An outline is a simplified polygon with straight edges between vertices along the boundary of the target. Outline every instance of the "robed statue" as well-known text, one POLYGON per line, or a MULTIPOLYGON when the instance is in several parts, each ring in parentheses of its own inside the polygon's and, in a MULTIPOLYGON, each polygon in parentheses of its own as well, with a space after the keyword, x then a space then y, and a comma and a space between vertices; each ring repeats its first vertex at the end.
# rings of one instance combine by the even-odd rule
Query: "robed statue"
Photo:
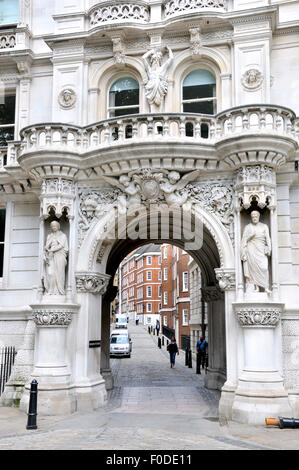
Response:
POLYGON ((51 221, 50 227, 52 232, 47 237, 46 244, 44 248, 45 271, 44 284, 46 294, 53 295, 65 295, 65 271, 67 263, 68 245, 67 237, 60 229, 60 224, 56 221, 51 221))
POLYGON ((267 225, 259 222, 260 214, 258 211, 251 211, 251 222, 245 227, 241 243, 241 258, 243 262, 243 267, 246 284, 246 292, 259 292, 260 288, 263 288, 269 294, 269 265, 268 258, 271 253, 271 242, 269 234, 269 230, 267 225))

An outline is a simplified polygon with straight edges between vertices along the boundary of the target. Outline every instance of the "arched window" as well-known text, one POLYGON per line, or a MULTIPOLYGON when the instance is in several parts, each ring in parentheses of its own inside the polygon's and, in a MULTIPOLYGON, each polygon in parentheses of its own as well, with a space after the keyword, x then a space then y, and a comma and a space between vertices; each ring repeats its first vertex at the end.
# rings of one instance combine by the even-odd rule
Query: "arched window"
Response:
POLYGON ((189 73, 185 78, 183 82, 182 97, 183 112, 193 113, 212 114, 216 114, 216 80, 214 75, 207 70, 202 69, 198 69, 189 73))
POLYGON ((130 114, 134 114, 139 113, 139 86, 138 82, 134 79, 130 77, 122 77, 113 83, 111 87, 109 92, 109 96, 108 117, 111 118, 130 114))

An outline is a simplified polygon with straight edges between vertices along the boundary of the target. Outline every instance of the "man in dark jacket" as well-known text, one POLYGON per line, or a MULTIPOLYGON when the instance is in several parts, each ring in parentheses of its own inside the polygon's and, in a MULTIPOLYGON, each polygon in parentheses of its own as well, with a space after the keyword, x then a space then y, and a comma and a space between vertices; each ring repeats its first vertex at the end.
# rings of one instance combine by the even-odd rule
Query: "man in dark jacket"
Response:
POLYGON ((176 354, 179 354, 179 352, 177 344, 174 335, 171 339, 171 342, 168 344, 167 349, 170 355, 170 365, 172 369, 175 365, 175 358, 176 354))
MULTIPOLYGON (((208 344, 206 340, 205 340, 203 336, 200 336, 200 338, 197 342, 196 347, 197 353, 199 356, 200 366, 202 366, 203 369, 205 366, 206 357, 208 349, 208 344)), ((199 374, 200 372, 200 368, 199 369, 199 374)))

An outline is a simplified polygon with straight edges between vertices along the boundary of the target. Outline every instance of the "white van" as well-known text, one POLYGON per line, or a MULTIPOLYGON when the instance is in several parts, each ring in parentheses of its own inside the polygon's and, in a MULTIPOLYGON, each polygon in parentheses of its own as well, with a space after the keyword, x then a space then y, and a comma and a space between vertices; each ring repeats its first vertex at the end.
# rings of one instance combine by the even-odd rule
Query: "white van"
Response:
POLYGON ((122 328, 126 329, 128 328, 127 317, 126 315, 116 315, 115 320, 115 328, 122 328))
POLYGON ((130 351, 132 351, 132 342, 130 334, 128 330, 129 329, 125 329, 119 328, 111 331, 110 338, 112 338, 112 336, 127 336, 129 340, 130 346, 130 351))

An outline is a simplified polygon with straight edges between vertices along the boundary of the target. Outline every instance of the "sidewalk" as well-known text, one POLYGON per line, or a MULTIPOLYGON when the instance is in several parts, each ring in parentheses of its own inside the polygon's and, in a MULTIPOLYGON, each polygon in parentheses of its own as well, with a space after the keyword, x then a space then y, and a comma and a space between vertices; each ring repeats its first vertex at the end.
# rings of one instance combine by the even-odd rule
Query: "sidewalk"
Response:
POLYGON ((49 417, 37 417, 38 430, 26 431, 27 416, 17 409, 7 408, 0 408, 0 449, 68 449, 145 450, 228 450, 297 449, 299 441, 299 430, 281 430, 277 428, 256 427, 236 424, 231 422, 220 425, 218 421, 218 408, 219 392, 205 389, 203 382, 204 375, 197 375, 194 368, 190 369, 184 365, 184 354, 179 354, 175 369, 170 368, 168 354, 165 349, 160 350, 157 345, 157 338, 149 334, 143 325, 136 326, 131 323, 129 327, 133 342, 132 358, 113 359, 112 364, 115 380, 115 387, 109 394, 109 400, 104 408, 88 413, 75 413, 71 416, 49 417))

